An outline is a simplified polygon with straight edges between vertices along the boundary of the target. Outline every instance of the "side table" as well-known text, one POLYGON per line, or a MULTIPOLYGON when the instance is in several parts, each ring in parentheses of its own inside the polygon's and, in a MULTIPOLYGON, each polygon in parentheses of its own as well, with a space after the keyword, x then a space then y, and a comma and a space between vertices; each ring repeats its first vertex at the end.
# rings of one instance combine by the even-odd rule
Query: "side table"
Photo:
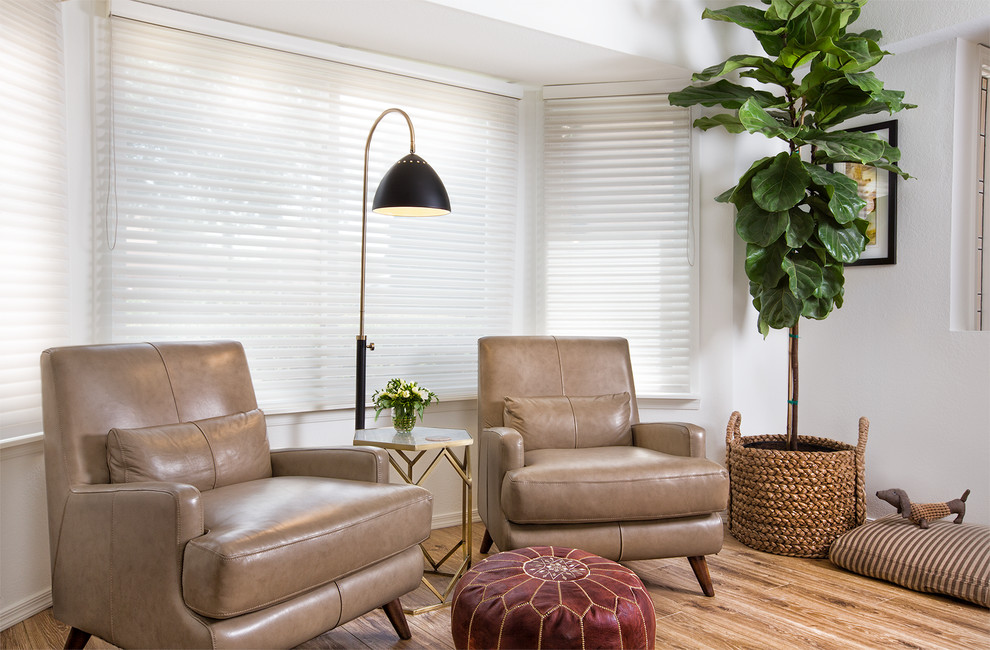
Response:
POLYGON ((471 567, 472 555, 472 481, 470 461, 470 447, 474 441, 471 435, 465 429, 417 427, 409 434, 400 434, 392 427, 355 430, 353 445, 360 446, 373 446, 392 451, 405 462, 406 468, 400 466, 393 454, 389 453, 390 464, 407 484, 421 485, 442 460, 446 459, 462 480, 462 515, 461 538, 442 558, 436 561, 424 545, 420 544, 421 550, 432 568, 428 573, 451 578, 442 593, 424 577, 423 582, 439 600, 438 604, 407 610, 406 614, 419 614, 449 606, 448 598, 459 578, 471 567), (414 467, 430 449, 439 451, 418 478, 414 478, 414 467), (440 567, 458 551, 462 551, 462 562, 454 573, 441 571, 440 567), (459 461, 452 450, 457 447, 463 447, 463 458, 459 461))

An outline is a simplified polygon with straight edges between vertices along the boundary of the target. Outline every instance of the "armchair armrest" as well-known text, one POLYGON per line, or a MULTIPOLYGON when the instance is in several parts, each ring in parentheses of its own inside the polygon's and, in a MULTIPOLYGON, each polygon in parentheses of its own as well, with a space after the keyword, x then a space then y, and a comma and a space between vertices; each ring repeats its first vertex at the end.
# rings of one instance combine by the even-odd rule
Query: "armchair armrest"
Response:
POLYGON ((161 620, 175 620, 186 612, 181 593, 183 553, 187 542, 204 534, 204 512, 199 490, 191 485, 161 482, 137 482, 121 484, 77 485, 72 487, 67 499, 53 563, 52 588, 57 617, 116 644, 126 645, 129 639, 140 638, 139 626, 152 628, 161 620), (134 603, 153 603, 157 614, 148 618, 126 615, 135 611, 134 603), (126 613, 111 619, 111 612, 126 613))
POLYGON ((389 463, 386 449, 366 447, 330 447, 328 448, 311 448, 272 450, 271 457, 273 476, 312 476, 381 483, 389 483, 389 463))
POLYGON ((488 459, 488 467, 496 468, 500 471, 499 484, 501 483, 501 476, 507 471, 524 466, 524 448, 522 436, 516 429, 505 427, 493 427, 483 431, 481 435, 481 454, 488 459))
POLYGON ((675 422, 663 423, 636 423, 632 427, 634 445, 673 455, 704 458, 706 454, 705 443, 705 430, 695 424, 675 422))
POLYGON ((494 427, 481 431, 479 438, 479 484, 480 490, 478 502, 479 514, 488 528, 489 532, 496 541, 500 540, 499 531, 505 524, 500 502, 502 481, 507 471, 524 466, 524 449, 522 436, 516 429, 505 427, 494 427))

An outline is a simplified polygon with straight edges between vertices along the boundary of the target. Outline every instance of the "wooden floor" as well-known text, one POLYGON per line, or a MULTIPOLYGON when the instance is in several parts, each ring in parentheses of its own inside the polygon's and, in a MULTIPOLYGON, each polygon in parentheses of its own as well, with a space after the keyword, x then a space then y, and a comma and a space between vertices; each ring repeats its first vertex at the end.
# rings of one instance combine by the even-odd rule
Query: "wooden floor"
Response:
MULTIPOLYGON (((948 598, 918 593, 840 570, 828 561, 781 557, 754 551, 727 535, 723 551, 708 560, 716 592, 715 598, 704 598, 686 559, 627 562, 649 588, 657 614, 657 648, 947 648, 990 649, 990 610, 948 598)), ((452 648, 449 608, 408 617, 413 636, 410 641, 400 642, 380 609, 302 644, 301 648, 452 648)), ((61 648, 68 629, 53 619, 49 609, 0 633, 0 649, 61 648)), ((459 536, 459 527, 435 531, 429 542, 439 548, 459 536)), ((429 591, 423 587, 402 599, 405 607, 429 605, 429 591)), ((94 637, 86 647, 92 649, 114 647, 94 637)), ((475 525, 476 558, 483 528, 475 525)))

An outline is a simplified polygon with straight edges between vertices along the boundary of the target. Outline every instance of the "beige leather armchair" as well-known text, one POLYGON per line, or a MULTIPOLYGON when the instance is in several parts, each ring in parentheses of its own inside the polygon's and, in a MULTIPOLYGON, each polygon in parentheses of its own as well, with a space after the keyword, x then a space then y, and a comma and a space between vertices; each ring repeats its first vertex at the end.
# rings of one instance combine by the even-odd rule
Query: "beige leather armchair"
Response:
POLYGON ((640 423, 627 341, 619 338, 485 337, 479 340, 479 513, 487 529, 481 551, 487 553, 493 542, 501 551, 536 545, 558 545, 582 549, 618 561, 687 556, 706 596, 715 594, 705 558, 722 548, 723 528, 719 513, 728 505, 728 472, 721 466, 705 458, 704 429, 685 423, 640 423))
POLYGON ((72 627, 66 647, 82 647, 93 634, 117 646, 149 648, 291 647, 381 606, 401 639, 410 636, 398 598, 419 586, 424 566, 418 543, 429 537, 432 512, 431 493, 414 486, 389 484, 388 460, 383 450, 352 447, 269 451, 264 415, 259 411, 243 348, 233 341, 64 347, 47 350, 41 355, 48 510, 54 616, 72 627))

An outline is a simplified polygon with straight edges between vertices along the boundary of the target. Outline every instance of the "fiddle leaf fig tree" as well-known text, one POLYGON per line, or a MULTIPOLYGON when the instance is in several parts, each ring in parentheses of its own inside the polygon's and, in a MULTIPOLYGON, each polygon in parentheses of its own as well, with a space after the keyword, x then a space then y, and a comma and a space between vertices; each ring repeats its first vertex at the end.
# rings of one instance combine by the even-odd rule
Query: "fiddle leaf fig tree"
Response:
POLYGON ((910 177, 897 166, 901 153, 874 133, 838 130, 839 125, 850 118, 883 112, 892 113, 914 106, 903 102, 904 92, 887 90, 870 69, 888 54, 878 46, 879 30, 849 31, 867 0, 761 0, 766 9, 744 5, 704 11, 702 18, 729 22, 753 32, 766 55, 737 54, 692 76, 696 84, 669 95, 672 105, 718 107, 729 110, 696 119, 693 125, 704 130, 721 127, 732 133, 759 133, 787 144, 786 151, 756 160, 734 186, 715 199, 735 205, 735 230, 746 243, 745 267, 761 333, 766 337, 771 329, 789 329, 790 372, 787 441, 789 449, 797 449, 797 341, 799 318, 823 319, 843 303, 844 265, 858 260, 867 243, 867 221, 860 215, 867 202, 859 196, 857 183, 845 175, 826 170, 829 163, 860 163, 910 177), (745 85, 723 78, 730 73, 758 83, 745 85))

